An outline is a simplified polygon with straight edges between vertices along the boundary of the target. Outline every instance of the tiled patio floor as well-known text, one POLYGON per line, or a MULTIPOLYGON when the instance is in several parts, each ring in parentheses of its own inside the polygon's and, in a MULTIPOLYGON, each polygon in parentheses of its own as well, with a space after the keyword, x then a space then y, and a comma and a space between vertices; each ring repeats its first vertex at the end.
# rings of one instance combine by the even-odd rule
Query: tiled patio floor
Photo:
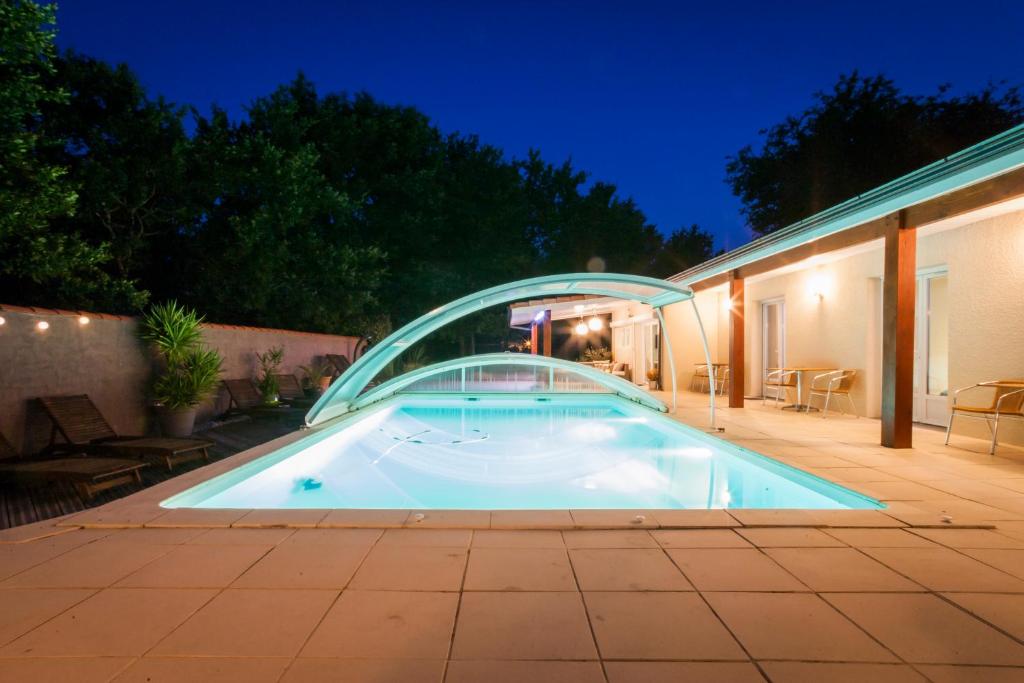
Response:
MULTIPOLYGON (((696 528, 516 530, 503 525, 600 526, 601 515, 470 515, 468 528, 310 528, 327 520, 296 516, 289 528, 260 528, 261 518, 239 513, 218 528, 164 524, 148 528, 82 528, 39 525, 0 533, 0 680, 106 681, 388 681, 509 682, 808 681, 889 683, 907 681, 1024 682, 1024 459, 1012 448, 991 459, 980 441, 957 439, 969 449, 942 447, 942 434, 919 429, 914 451, 887 451, 877 446, 877 421, 802 416, 755 407, 721 414, 725 437, 891 502, 885 525, 823 526, 815 516, 793 512, 745 511, 690 518, 696 528), (945 513, 966 527, 944 528, 934 522, 945 513)), ((697 422, 705 417, 696 397, 688 396, 679 418, 697 422)), ((460 516, 440 517, 457 527, 460 516)), ((143 509, 128 498, 125 510, 143 509)))

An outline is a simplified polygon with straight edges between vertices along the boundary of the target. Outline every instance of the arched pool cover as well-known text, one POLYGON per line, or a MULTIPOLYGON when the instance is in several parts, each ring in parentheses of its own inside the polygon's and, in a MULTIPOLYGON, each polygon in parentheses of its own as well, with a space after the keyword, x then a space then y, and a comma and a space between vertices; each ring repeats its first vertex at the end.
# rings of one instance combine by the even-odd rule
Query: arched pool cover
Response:
MULTIPOLYGON (((517 281, 480 291, 437 308, 407 324, 373 346, 334 382, 307 414, 306 422, 310 427, 358 408, 355 400, 379 372, 407 348, 434 331, 456 320, 486 308, 524 299, 578 295, 590 295, 631 300, 652 306, 662 318, 660 309, 664 306, 694 298, 692 290, 674 283, 649 277, 610 273, 577 273, 540 277, 517 281)), ((669 342, 666 335, 666 348, 670 364, 674 363, 669 342)), ((674 386, 675 373, 671 372, 674 386)))

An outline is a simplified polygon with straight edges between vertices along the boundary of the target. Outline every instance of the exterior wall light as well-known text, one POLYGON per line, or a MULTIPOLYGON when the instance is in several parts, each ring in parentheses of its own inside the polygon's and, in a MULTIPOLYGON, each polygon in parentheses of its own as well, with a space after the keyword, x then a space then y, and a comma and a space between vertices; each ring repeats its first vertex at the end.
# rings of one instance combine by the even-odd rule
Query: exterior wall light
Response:
POLYGON ((6 324, 6 321, 4 317, 0 316, 0 326, 2 326, 6 324))
POLYGON ((576 334, 581 336, 585 336, 588 332, 589 328, 588 328, 587 324, 582 321, 577 323, 574 329, 576 334))
POLYGON ((588 324, 589 329, 593 331, 600 331, 603 327, 603 321, 598 317, 596 316, 589 319, 588 324))
POLYGON ((815 274, 810 277, 807 282, 807 289, 810 296, 819 300, 819 301, 823 300, 825 293, 825 278, 820 274, 815 274))
POLYGON ((78 319, 79 324, 82 326, 88 325, 90 322, 90 318, 87 316, 82 315, 78 319))
POLYGON ((42 320, 38 322, 37 321, 36 326, 37 330, 41 331, 45 331, 49 329, 50 325, 47 321, 42 320))

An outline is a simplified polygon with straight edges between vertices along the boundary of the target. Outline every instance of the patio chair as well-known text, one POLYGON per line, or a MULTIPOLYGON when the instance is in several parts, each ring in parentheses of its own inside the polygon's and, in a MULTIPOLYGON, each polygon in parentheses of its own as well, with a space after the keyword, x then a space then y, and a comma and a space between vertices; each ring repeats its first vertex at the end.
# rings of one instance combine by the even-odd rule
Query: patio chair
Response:
POLYGON ((715 378, 716 390, 721 396, 725 396, 727 390, 729 385, 730 375, 730 370, 728 366, 723 366, 716 369, 716 376, 715 378))
POLYGON ((610 368, 609 373, 615 376, 628 380, 632 380, 632 377, 629 364, 618 362, 611 365, 610 368))
POLYGON ((277 405, 265 405, 261 394, 254 384, 250 379, 226 379, 221 382, 226 389, 230 398, 229 413, 241 414, 256 418, 261 417, 275 418, 290 417, 297 415, 301 411, 291 407, 287 401, 277 405))
POLYGON ((690 385, 689 387, 691 391, 703 392, 707 386, 710 379, 709 366, 705 364, 697 366, 691 379, 690 385))
POLYGON ((298 407, 310 407, 316 402, 316 398, 307 397, 298 379, 292 374, 275 374, 274 376, 278 383, 278 391, 280 398, 285 400, 289 404, 298 407))
POLYGON ((56 482, 70 482, 85 500, 91 500, 98 492, 116 486, 133 482, 141 483, 140 470, 149 465, 136 460, 96 457, 87 457, 81 454, 55 458, 19 456, 4 436, 0 433, 0 482, 27 487, 44 487, 56 482))
POLYGON ((343 374, 351 365, 351 363, 345 355, 337 354, 326 354, 325 356, 329 362, 333 365, 338 375, 343 374))
POLYGON ((954 418, 959 417, 985 420, 991 434, 990 454, 994 454, 997 442, 1000 419, 1024 419, 1024 379, 1008 379, 983 382, 956 390, 953 395, 953 403, 947 429, 945 444, 949 444, 954 418), (993 390, 991 403, 987 405, 965 405, 960 403, 960 394, 982 388, 993 390))
POLYGON ((164 463, 169 471, 178 463, 202 458, 209 462, 208 449, 214 442, 203 439, 151 437, 118 435, 86 394, 69 396, 41 397, 38 400, 53 425, 48 449, 52 452, 81 449, 88 454, 105 453, 164 463), (66 444, 57 443, 56 438, 58 432, 66 444))
MULTIPOLYGON (((807 406, 805 413, 811 410, 811 399, 815 396, 824 397, 825 401, 822 410, 822 417, 825 417, 832 397, 840 397, 845 398, 850 407, 852 414, 857 417, 856 407, 851 395, 851 388, 857 373, 857 370, 836 370, 817 375, 812 380, 808 389, 807 406)), ((846 410, 840 409, 844 414, 846 410)))
POLYGON ((774 402, 776 407, 778 407, 779 402, 786 397, 787 389, 797 389, 797 375, 796 371, 780 369, 772 369, 767 373, 762 391, 762 405, 764 405, 767 399, 766 390, 770 389, 774 391, 774 402))

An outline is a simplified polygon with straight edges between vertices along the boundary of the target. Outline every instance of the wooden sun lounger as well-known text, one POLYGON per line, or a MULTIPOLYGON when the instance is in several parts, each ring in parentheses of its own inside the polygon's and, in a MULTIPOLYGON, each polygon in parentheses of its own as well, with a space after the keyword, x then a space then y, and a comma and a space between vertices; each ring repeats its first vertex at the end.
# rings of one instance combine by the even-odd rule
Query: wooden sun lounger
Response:
POLYGON ((198 439, 130 436, 118 435, 109 424, 87 395, 44 397, 38 399, 53 424, 50 447, 50 451, 82 450, 91 455, 95 453, 107 453, 163 463, 170 470, 178 463, 201 458, 209 461, 208 448, 213 445, 213 441, 198 439), (66 443, 62 444, 55 441, 58 432, 66 443))
POLYGON ((116 486, 133 482, 141 483, 140 470, 148 464, 134 460, 98 457, 88 457, 81 455, 54 458, 36 457, 20 457, 4 436, 0 435, 0 481, 27 487, 45 486, 55 482, 64 481, 71 482, 85 500, 91 500, 97 492, 116 486))
POLYGON ((351 365, 351 363, 346 356, 339 354, 326 354, 325 356, 330 363, 334 366, 338 374, 339 375, 344 373, 351 365))
POLYGON ((301 413, 301 411, 288 405, 287 401, 279 405, 269 406, 262 404, 262 396, 252 381, 248 379, 236 379, 232 380, 221 380, 229 395, 231 404, 230 411, 248 415, 252 417, 269 417, 280 418, 293 417, 301 413))
POLYGON ((289 404, 298 407, 310 407, 316 402, 316 398, 307 397, 298 379, 292 374, 276 374, 274 376, 278 383, 280 398, 284 400, 289 404))

